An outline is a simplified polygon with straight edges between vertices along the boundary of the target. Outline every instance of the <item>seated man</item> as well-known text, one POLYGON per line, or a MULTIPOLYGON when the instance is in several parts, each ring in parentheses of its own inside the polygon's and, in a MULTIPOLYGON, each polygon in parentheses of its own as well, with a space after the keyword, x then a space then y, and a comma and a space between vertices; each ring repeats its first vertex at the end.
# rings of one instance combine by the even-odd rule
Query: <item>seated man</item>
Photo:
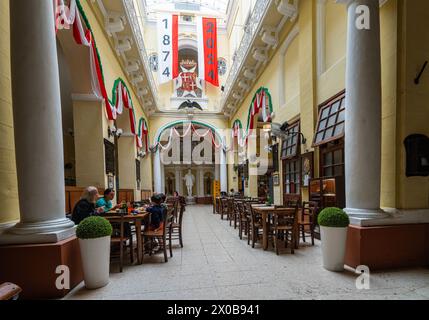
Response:
POLYGON ((97 201, 96 204, 96 208, 102 208, 103 210, 102 212, 104 213, 120 208, 120 204, 113 206, 112 202, 113 198, 114 200, 115 194, 114 190, 110 189, 106 189, 104 192, 104 196, 97 201))
POLYGON ((98 192, 97 188, 93 187, 89 187, 85 189, 85 190, 79 202, 77 202, 73 210, 72 216, 71 218, 73 222, 77 225, 83 220, 88 217, 102 213, 104 209, 100 208, 96 209, 96 202, 98 198, 98 192))

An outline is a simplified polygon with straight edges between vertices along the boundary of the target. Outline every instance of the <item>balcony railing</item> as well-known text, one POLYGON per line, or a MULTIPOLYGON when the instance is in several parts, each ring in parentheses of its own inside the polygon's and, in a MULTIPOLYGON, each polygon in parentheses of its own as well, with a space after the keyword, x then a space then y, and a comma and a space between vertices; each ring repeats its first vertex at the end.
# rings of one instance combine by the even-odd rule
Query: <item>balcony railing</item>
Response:
POLYGON ((150 68, 149 60, 148 56, 144 42, 143 35, 139 22, 137 15, 137 10, 134 5, 134 0, 123 0, 123 3, 130 22, 130 26, 132 30, 137 43, 141 59, 143 61, 143 65, 146 76, 148 80, 156 108, 159 110, 160 106, 159 99, 159 95, 155 81, 150 68))
POLYGON ((237 51, 236 52, 234 62, 231 67, 231 69, 225 84, 225 88, 223 96, 221 102, 221 110, 223 110, 226 102, 228 98, 240 72, 256 38, 261 27, 263 23, 264 18, 273 0, 257 0, 254 7, 247 26, 246 26, 244 35, 237 51))

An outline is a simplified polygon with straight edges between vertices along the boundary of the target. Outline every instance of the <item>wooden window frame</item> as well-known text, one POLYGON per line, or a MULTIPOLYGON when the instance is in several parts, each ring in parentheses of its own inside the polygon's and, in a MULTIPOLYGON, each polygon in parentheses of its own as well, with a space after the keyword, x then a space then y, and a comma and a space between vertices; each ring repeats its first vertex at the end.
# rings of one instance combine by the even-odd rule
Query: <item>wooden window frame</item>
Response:
POLYGON ((318 142, 316 140, 319 133, 324 132, 326 135, 326 131, 332 128, 335 129, 338 125, 343 124, 345 125, 345 120, 341 121, 338 121, 338 117, 342 110, 345 112, 346 105, 345 107, 345 91, 342 92, 327 101, 323 103, 319 106, 319 112, 314 135, 313 144, 312 146, 315 147, 320 146, 339 139, 343 138, 345 134, 344 127, 342 133, 331 137, 327 139, 323 139, 318 142), (340 100, 344 100, 340 108, 334 113, 329 113, 327 117, 322 119, 322 115, 324 110, 331 107, 340 100), (320 122, 326 120, 328 121, 332 115, 336 114, 336 120, 334 124, 329 127, 327 123, 325 128, 319 131, 320 122))
POLYGON ((299 157, 300 153, 301 142, 300 127, 300 120, 296 121, 290 125, 287 131, 288 132, 296 133, 289 138, 281 141, 281 148, 280 153, 282 161, 283 160, 287 160, 292 159, 296 157, 299 157), (295 153, 288 155, 284 155, 284 151, 290 148, 295 148, 295 153), (296 138, 296 143, 288 144, 292 139, 296 138), (294 130, 297 129, 297 131, 294 130))
POLYGON ((333 178, 338 176, 339 175, 335 175, 335 167, 337 167, 341 166, 342 168, 342 172, 341 176, 345 176, 345 159, 344 144, 344 140, 342 137, 337 143, 333 144, 333 142, 325 144, 321 146, 320 147, 320 156, 319 167, 320 177, 323 178, 333 178), (342 150, 342 163, 336 164, 334 164, 334 156, 335 151, 339 151, 337 150, 342 150), (333 164, 329 165, 324 165, 325 154, 332 153, 333 159, 332 157, 333 163, 333 164), (333 174, 329 176, 325 176, 324 173, 325 169, 330 167, 333 168, 333 174))
MULTIPOLYGON (((302 193, 302 178, 301 157, 299 156, 295 156, 297 157, 282 160, 283 172, 282 171, 283 185, 283 195, 288 194, 292 194, 301 195, 302 193), (294 182, 295 186, 295 193, 287 192, 287 177, 293 175, 294 177, 297 173, 298 175, 298 179, 294 182), (287 165, 293 163, 298 167, 294 169, 296 170, 294 171, 288 172, 287 169, 287 165)), ((289 182, 289 186, 291 185, 289 182)), ((289 189, 290 191, 290 186, 289 189)))

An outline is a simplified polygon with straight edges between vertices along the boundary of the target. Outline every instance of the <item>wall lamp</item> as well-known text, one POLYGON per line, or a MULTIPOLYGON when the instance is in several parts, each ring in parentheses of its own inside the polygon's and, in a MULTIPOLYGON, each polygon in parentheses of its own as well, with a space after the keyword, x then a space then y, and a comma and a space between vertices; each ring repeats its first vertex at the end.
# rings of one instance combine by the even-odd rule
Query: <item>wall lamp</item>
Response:
POLYGON ((289 126, 289 122, 286 122, 282 124, 274 123, 271 124, 271 133, 272 137, 275 137, 280 138, 284 140, 288 138, 290 136, 299 135, 301 138, 301 142, 302 144, 306 144, 307 140, 303 134, 302 132, 291 132, 288 130, 289 126))
POLYGON ((115 127, 114 126, 112 127, 109 126, 108 129, 108 136, 109 138, 114 137, 115 137, 115 136, 119 138, 123 135, 123 131, 122 129, 118 129, 115 127))

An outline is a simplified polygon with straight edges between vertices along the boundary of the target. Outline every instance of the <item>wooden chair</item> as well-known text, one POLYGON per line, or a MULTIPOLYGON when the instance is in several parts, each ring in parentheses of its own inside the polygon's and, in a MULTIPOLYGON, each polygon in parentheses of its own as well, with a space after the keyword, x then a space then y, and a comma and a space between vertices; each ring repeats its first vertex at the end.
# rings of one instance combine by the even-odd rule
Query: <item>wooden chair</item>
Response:
POLYGON ((172 237, 171 237, 173 218, 173 214, 174 208, 170 208, 167 210, 165 210, 163 220, 163 227, 158 230, 154 231, 147 231, 143 232, 143 235, 145 243, 149 242, 149 254, 152 255, 153 245, 155 240, 157 240, 164 254, 164 258, 165 262, 168 262, 167 251, 167 240, 169 241, 170 258, 173 256, 172 251, 172 237), (167 231, 169 234, 168 239, 167 236, 167 231))
POLYGON ((121 274, 123 271, 124 251, 124 247, 126 247, 129 241, 130 260, 132 264, 134 261, 133 242, 133 238, 129 223, 124 221, 122 216, 120 221, 112 223, 113 231, 111 238, 111 258, 119 258, 120 266, 120 270, 121 274), (116 254, 114 250, 116 246, 119 246, 119 254, 116 254), (126 234, 127 228, 128 230, 126 234))
POLYGON ((19 295, 22 291, 22 289, 18 286, 12 283, 6 283, 0 284, 0 301, 13 300, 17 300, 19 297, 19 295))
POLYGON ((277 210, 273 217, 273 223, 272 227, 274 248, 277 255, 279 255, 278 240, 283 240, 285 243, 285 249, 287 246, 290 243, 291 253, 294 254, 294 248, 295 250, 297 231, 297 218, 298 208, 288 208, 286 209, 281 209, 277 210))
POLYGON ((239 234, 239 238, 242 239, 243 233, 244 230, 244 234, 247 235, 248 233, 249 226, 249 222, 248 218, 246 214, 245 206, 244 202, 239 202, 238 205, 239 217, 238 222, 239 234))
POLYGON ((223 220, 224 214, 227 218, 228 216, 228 198, 224 197, 220 199, 220 208, 221 220, 223 220))
POLYGON ((227 201, 227 215, 229 222, 230 226, 232 226, 232 223, 235 219, 234 201, 234 198, 229 198, 227 201))
POLYGON ((297 194, 285 194, 284 197, 284 206, 288 208, 292 208, 301 207, 301 195, 297 194))
POLYGON ((263 231, 262 222, 262 217, 253 210, 252 205, 251 203, 246 203, 247 209, 250 213, 250 233, 252 244, 252 248, 254 248, 255 244, 262 235, 262 229, 263 231))
POLYGON ((175 240, 179 240, 179 245, 180 243, 181 248, 183 248, 183 235, 182 237, 183 231, 183 217, 185 209, 185 206, 181 205, 179 206, 179 211, 178 220, 177 222, 173 222, 171 226, 171 231, 169 235, 170 238, 169 241, 175 240))
POLYGON ((241 203, 244 201, 241 199, 234 199, 233 202, 233 215, 234 225, 234 229, 237 229, 238 224, 240 217, 239 203, 241 203))
POLYGON ((316 222, 317 224, 318 203, 313 201, 309 201, 307 202, 303 202, 301 213, 300 221, 298 223, 300 232, 302 236, 303 242, 306 242, 305 235, 307 231, 310 235, 312 244, 314 247, 315 230, 316 222))

